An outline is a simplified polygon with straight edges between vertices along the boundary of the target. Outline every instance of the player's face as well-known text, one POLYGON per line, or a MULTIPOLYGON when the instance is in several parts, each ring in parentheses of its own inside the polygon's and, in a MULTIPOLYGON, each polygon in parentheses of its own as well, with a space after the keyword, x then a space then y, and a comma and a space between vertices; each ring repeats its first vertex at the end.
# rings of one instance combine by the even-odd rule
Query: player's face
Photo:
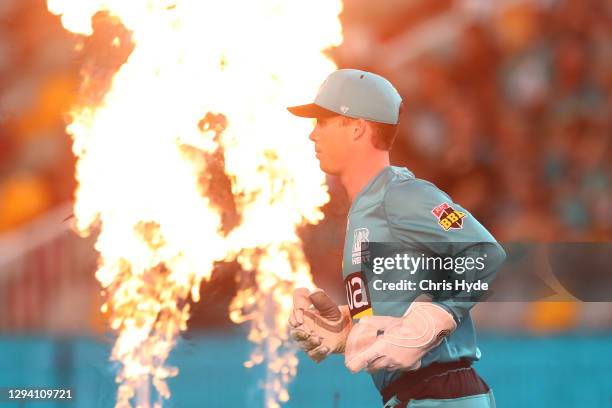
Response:
POLYGON ((341 175, 350 159, 350 135, 349 126, 345 125, 341 116, 335 116, 333 117, 317 119, 316 125, 309 137, 314 143, 315 147, 316 156, 319 161, 321 170, 330 175, 341 175))

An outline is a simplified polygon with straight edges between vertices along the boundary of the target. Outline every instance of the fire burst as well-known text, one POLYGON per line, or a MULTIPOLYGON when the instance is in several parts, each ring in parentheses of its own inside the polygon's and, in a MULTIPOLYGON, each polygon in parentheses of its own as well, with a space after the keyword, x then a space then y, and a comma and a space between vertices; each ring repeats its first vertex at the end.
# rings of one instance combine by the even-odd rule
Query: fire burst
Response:
MULTIPOLYGON (((216 261, 237 258, 244 271, 252 271, 254 286, 243 283, 229 314, 235 322, 251 321, 250 339, 257 344, 248 366, 265 362, 268 368, 266 404, 269 408, 289 399, 285 388, 296 372, 297 360, 286 338, 286 325, 293 287, 313 285, 295 228, 307 222, 316 222, 323 217, 319 209, 329 198, 307 137, 309 126, 290 117, 283 107, 312 97, 312 91, 335 66, 321 51, 341 42, 340 0, 313 0, 210 1, 198 0, 48 0, 49 11, 61 16, 64 28, 84 36, 92 35, 92 16, 101 11, 116 19, 128 30, 133 48, 124 64, 109 78, 106 91, 100 98, 84 93, 85 103, 73 110, 68 130, 74 140, 73 149, 78 158, 75 212, 79 232, 99 231, 96 246, 100 259, 97 275, 107 299, 103 307, 118 335, 111 358, 119 362, 117 407, 128 407, 136 399, 138 406, 149 406, 148 385, 151 381, 160 396, 171 396, 165 380, 179 371, 164 364, 180 330, 184 330, 189 316, 189 298, 198 301, 200 281, 209 277, 216 261), (211 158, 221 155, 240 221, 230 229, 224 228, 222 209, 210 197, 211 158)), ((91 65, 84 73, 84 89, 102 80, 91 65)), ((117 35, 107 47, 118 46, 124 39, 117 35)))

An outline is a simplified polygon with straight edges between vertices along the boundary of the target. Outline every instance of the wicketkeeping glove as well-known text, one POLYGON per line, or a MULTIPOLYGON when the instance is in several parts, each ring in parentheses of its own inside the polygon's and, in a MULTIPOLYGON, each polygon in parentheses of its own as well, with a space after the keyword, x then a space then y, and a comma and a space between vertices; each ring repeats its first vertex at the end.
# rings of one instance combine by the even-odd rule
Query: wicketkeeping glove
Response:
POLYGON ((404 315, 400 318, 385 316, 364 316, 352 329, 347 340, 345 355, 345 364, 353 373, 365 369, 370 372, 382 369, 391 370, 415 370, 420 367, 423 356, 432 349, 440 344, 457 326, 453 317, 450 313, 440 306, 430 302, 413 302, 404 315))
POLYGON ((307 288, 300 288, 295 290, 293 295, 294 305, 289 320, 291 338, 295 340, 301 349, 305 351, 312 360, 318 363, 332 353, 340 353, 344 352, 347 337, 352 325, 352 320, 347 306, 339 306, 320 288, 311 293, 307 288))

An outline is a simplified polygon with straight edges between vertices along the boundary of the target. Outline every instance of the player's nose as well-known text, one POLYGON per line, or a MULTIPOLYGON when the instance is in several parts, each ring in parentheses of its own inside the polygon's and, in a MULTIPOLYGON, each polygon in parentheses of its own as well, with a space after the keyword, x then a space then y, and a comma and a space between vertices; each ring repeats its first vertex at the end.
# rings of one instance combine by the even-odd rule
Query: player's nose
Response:
POLYGON ((309 139, 314 142, 316 142, 318 137, 318 133, 315 127, 311 132, 309 135, 309 139))

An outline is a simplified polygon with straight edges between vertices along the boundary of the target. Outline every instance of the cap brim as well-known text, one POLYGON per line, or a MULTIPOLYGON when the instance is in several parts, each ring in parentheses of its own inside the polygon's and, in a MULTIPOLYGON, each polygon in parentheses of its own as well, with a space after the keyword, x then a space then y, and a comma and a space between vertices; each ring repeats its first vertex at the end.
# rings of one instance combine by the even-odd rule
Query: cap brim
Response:
POLYGON ((338 115, 338 114, 330 110, 324 108, 316 104, 312 103, 311 104, 301 105, 288 107, 287 110, 291 113, 296 116, 308 118, 316 118, 329 117, 338 115))

